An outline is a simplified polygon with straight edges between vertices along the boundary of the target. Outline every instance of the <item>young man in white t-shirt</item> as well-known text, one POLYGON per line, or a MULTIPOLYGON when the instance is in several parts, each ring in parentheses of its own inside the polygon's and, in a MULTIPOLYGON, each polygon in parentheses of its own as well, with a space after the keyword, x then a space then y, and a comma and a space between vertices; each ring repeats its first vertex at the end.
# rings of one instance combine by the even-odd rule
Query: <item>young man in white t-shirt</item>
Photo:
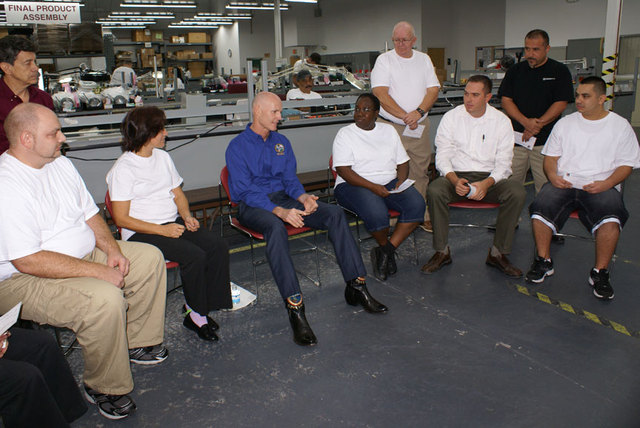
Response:
POLYGON ((550 243, 553 234, 560 230, 571 213, 577 208, 581 222, 596 238, 596 260, 587 279, 598 299, 609 300, 615 296, 609 280, 608 266, 616 247, 620 231, 629 217, 618 186, 631 174, 632 169, 640 167, 640 152, 636 136, 628 121, 614 113, 604 109, 606 98, 606 84, 601 78, 592 76, 583 80, 576 92, 576 107, 578 111, 561 119, 555 126, 542 152, 545 156, 544 169, 549 181, 543 187, 529 208, 537 253, 526 277, 529 282, 540 283, 555 272, 550 255, 550 243))

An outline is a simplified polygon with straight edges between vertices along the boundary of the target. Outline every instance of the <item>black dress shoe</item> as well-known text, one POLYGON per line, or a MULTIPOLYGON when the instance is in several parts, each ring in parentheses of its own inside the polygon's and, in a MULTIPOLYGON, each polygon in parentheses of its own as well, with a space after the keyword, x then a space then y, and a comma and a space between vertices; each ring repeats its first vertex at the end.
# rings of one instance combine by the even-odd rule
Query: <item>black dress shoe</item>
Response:
POLYGON ((317 343, 317 339, 306 319, 304 303, 296 306, 292 305, 287 302, 286 305, 294 337, 294 342, 299 345, 304 346, 309 346, 317 343))
POLYGON ((389 256, 380 246, 372 248, 370 253, 371 261, 375 277, 380 280, 384 282, 387 278, 387 274, 389 261, 389 256))
POLYGON ((189 329, 196 332, 199 337, 204 340, 211 341, 215 342, 219 340, 219 339, 215 332, 210 328, 208 324, 202 325, 204 326, 199 327, 195 324, 189 315, 186 315, 183 322, 184 326, 189 329))
POLYGON ((348 281, 345 290, 345 299, 348 304, 353 306, 360 305, 364 308, 364 310, 370 313, 382 313, 388 311, 387 307, 372 297, 367 288, 365 282, 357 279, 348 281))
MULTIPOLYGON (((206 316, 207 322, 209 327, 213 332, 218 331, 220 327, 219 326, 216 321, 211 318, 208 316, 206 316)), ((187 305, 183 305, 183 315, 186 317, 189 311, 186 306, 187 305)))

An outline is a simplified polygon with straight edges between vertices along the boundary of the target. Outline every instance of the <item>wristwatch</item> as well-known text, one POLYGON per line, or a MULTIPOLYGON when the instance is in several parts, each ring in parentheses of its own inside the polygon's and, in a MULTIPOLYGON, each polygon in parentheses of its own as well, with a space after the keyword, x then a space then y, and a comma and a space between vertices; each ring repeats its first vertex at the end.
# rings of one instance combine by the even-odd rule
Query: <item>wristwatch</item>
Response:
POLYGON ((415 109, 419 114, 420 112, 421 117, 424 117, 426 113, 426 112, 419 107, 415 109))

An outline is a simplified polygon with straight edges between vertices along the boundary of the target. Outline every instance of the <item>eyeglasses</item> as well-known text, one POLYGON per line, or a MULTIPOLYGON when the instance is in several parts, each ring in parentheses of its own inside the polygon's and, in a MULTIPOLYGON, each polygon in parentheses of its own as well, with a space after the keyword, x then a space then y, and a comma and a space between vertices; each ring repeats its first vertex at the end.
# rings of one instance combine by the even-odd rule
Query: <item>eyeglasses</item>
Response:
POLYGON ((373 108, 369 108, 369 107, 362 108, 356 107, 354 110, 354 112, 362 112, 367 113, 375 111, 373 108))
POLYGON ((392 41, 395 43, 400 44, 408 43, 412 42, 413 38, 409 39, 393 38, 392 37, 392 41))

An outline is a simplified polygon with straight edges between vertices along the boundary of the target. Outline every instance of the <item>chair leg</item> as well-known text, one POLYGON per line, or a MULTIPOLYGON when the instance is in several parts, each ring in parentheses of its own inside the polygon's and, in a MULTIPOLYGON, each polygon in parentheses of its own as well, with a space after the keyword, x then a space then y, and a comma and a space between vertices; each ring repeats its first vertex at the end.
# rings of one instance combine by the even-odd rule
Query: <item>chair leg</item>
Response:
POLYGON ((253 275, 254 283, 256 298, 256 303, 258 302, 259 296, 259 290, 257 280, 257 271, 256 273, 257 266, 255 261, 254 248, 254 240, 252 236, 250 238, 250 244, 251 260, 253 271, 253 275))
POLYGON ((419 264, 419 250, 416 237, 416 229, 414 229, 414 230, 412 233, 414 249, 415 249, 415 257, 416 255, 415 262, 416 266, 420 265, 419 264))
POLYGON ((317 239, 317 232, 314 228, 314 248, 316 260, 316 264, 317 282, 314 284, 319 287, 321 286, 320 274, 319 265, 319 259, 317 239))

